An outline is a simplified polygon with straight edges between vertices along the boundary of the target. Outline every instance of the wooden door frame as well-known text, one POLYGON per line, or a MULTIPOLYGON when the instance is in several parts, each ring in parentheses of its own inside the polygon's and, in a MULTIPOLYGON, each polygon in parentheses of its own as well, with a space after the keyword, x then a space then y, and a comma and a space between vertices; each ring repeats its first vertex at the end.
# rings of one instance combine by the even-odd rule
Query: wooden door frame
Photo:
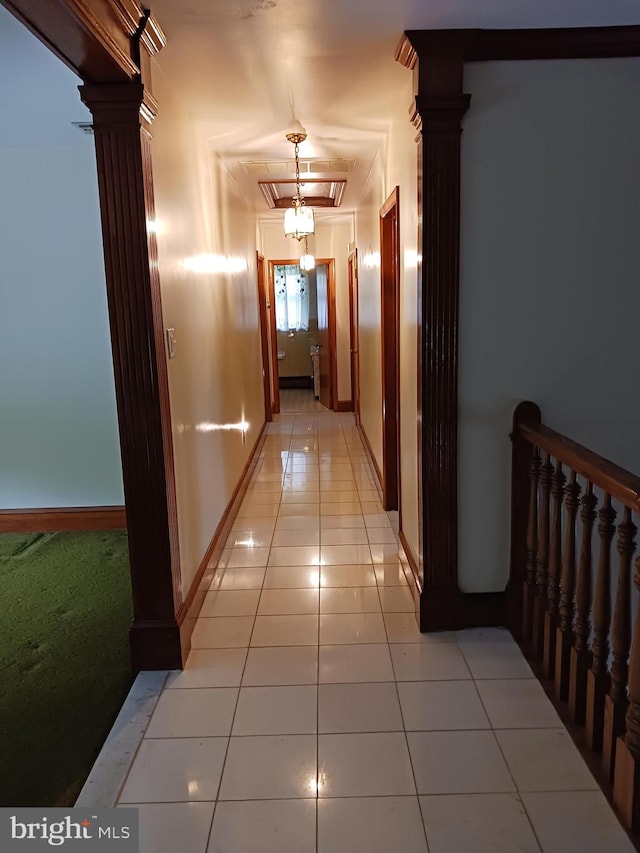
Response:
MULTIPOLYGON (((331 405, 331 410, 338 411, 337 374, 336 297, 335 276, 335 258, 316 258, 316 267, 325 264, 328 268, 327 294, 328 298, 329 357, 330 361, 331 405)), ((274 386, 274 397, 277 401, 277 409, 274 407, 274 412, 280 412, 279 381, 277 351, 277 333, 275 315, 275 299, 274 270, 276 266, 285 265, 299 265, 299 258, 295 259, 280 259, 268 260, 268 271, 270 302, 273 307, 270 318, 270 331, 272 343, 271 360, 271 373, 274 386)))
POLYGON ((380 243, 381 261, 380 270, 381 292, 382 402, 382 475, 383 505, 386 510, 401 510, 400 488, 401 484, 400 459, 400 413, 399 394, 400 388, 399 361, 400 265, 399 187, 396 186, 380 209, 380 243))
POLYGON ((351 403, 354 413, 356 426, 359 426, 361 421, 360 414, 359 369, 359 306, 358 301, 359 297, 358 280, 358 261, 357 248, 348 257, 349 297, 350 327, 350 357, 351 379, 351 403), (358 370, 354 369, 354 361, 358 361, 358 370))
POLYGON ((257 281, 261 351, 264 402, 265 422, 271 422, 273 418, 273 412, 270 369, 271 371, 269 352, 269 336, 268 315, 265 272, 265 258, 260 252, 256 252, 257 268, 257 281))

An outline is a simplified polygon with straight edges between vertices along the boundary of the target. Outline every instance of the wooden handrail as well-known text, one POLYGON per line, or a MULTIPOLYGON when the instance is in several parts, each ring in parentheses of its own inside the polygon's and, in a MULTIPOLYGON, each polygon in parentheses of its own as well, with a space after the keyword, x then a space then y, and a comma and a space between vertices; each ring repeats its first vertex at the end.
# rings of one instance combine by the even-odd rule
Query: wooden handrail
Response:
POLYGON ((635 511, 640 513, 640 477, 619 466, 550 428, 534 422, 524 422, 517 425, 516 429, 520 437, 531 443, 539 449, 545 451, 599 488, 635 511))

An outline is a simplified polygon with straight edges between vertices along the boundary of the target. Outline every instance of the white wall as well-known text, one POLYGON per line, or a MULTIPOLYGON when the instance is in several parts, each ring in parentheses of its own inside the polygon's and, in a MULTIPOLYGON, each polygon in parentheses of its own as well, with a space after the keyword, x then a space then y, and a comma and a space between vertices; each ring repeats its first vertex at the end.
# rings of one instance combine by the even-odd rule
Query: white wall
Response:
MULTIPOLYGON (((351 216, 347 215, 331 217, 316 215, 316 235, 309 240, 309 249, 318 258, 335 259, 336 297, 336 333, 338 396, 338 401, 349 401, 351 397, 349 292, 348 277, 348 245, 354 238, 353 222, 351 216)), ((293 238, 284 237, 282 219, 263 219, 260 223, 260 250, 266 261, 294 259, 300 256, 301 248, 293 238)))
POLYGON ((640 111, 638 107, 639 60, 620 60, 489 63, 468 65, 465 70, 465 90, 473 95, 462 138, 462 216, 460 346, 459 522, 460 584, 467 591, 503 589, 508 575, 510 446, 508 437, 513 409, 521 398, 540 404, 544 422, 633 471, 640 472, 640 398, 636 392, 639 371, 640 261, 640 111))
POLYGON ((123 493, 101 239, 94 142, 69 123, 89 118, 76 90, 80 80, 4 10, 0 8, 0 73, 4 56, 13 62, 10 72, 0 74, 0 110, 3 116, 0 137, 0 307, 2 319, 0 354, 0 509, 123 504, 123 493), (24 123, 26 104, 32 116, 24 123))
POLYGON ((204 555, 239 480, 264 423, 263 387, 258 322, 255 223, 253 215, 217 156, 199 141, 197 131, 161 71, 154 65, 153 87, 160 111, 154 123, 152 149, 164 324, 175 329, 177 341, 176 357, 168 362, 176 479, 183 596, 187 594, 204 555), (208 269, 193 270, 193 261, 208 256, 208 269), (219 429, 223 426, 247 422, 246 439, 240 429, 219 429))
POLYGON ((356 240, 359 256, 360 381, 362 423, 378 465, 382 469, 382 408, 380 235, 379 212, 383 204, 395 187, 399 187, 400 269, 400 308, 399 327, 401 428, 400 441, 402 528, 413 557, 417 562, 419 551, 417 397, 418 268, 417 237, 417 156, 416 133, 409 119, 408 108, 411 101, 411 81, 407 80, 405 88, 398 95, 399 109, 390 126, 385 145, 374 162, 356 216, 356 240))

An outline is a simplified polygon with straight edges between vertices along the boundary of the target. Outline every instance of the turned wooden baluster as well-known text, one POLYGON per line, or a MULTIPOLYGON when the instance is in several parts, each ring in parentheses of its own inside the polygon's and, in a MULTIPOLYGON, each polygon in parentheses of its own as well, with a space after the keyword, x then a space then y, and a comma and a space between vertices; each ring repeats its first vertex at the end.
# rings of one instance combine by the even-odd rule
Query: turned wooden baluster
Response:
POLYGON ((611 542, 615 531, 614 524, 616 513, 612 507, 610 494, 606 494, 599 515, 598 531, 600 538, 599 561, 593 612, 592 664, 587 676, 586 734, 589 748, 595 752, 601 752, 602 746, 604 711, 604 699, 609 690, 610 682, 608 670, 609 642, 609 632, 611 613, 610 570, 610 552, 611 542))
MULTIPOLYGON (((625 722, 626 731, 624 737, 617 737, 613 798, 625 826, 635 832, 640 831, 640 600, 639 598, 636 616, 629 665, 628 690, 628 705, 625 722)), ((635 588, 640 590, 640 557, 635 563, 636 569, 634 579, 635 588)))
POLYGON ((536 587, 536 573, 538 554, 538 483, 540 471, 540 458, 537 448, 534 448, 529 468, 530 491, 529 495, 527 533, 527 558, 525 572, 525 583, 523 589, 523 611, 522 640, 527 647, 531 644, 533 633, 534 604, 536 587))
POLYGON ((576 615, 574 629, 574 645, 571 651, 570 664, 569 709, 574 723, 584 724, 585 720, 587 673, 591 665, 591 652, 589 646, 591 626, 590 618, 592 591, 592 536, 593 526, 596 516, 595 508, 598 502, 593 492, 593 484, 588 482, 587 489, 581 500, 582 542, 576 590, 576 615))
POLYGON ((549 454, 547 452, 545 461, 541 463, 539 480, 540 484, 538 551, 536 569, 536 596, 534 604, 534 611, 532 639, 532 659, 537 660, 542 659, 544 644, 544 624, 546 607, 548 576, 550 514, 550 495, 551 477, 553 470, 549 454))
POLYGON ((612 660, 610 674, 611 683, 610 692, 605 698, 604 714, 603 761, 604 769, 609 779, 613 779, 615 760, 616 738, 624 732, 624 721, 627 708, 628 657, 631 640, 631 563, 635 548, 636 527, 633 523, 631 509, 625 506, 623 521, 618 528, 617 548, 619 555, 619 570, 615 606, 611 632, 612 660))
POLYGON ((562 558, 562 504, 565 478, 560 461, 557 461, 552 477, 551 493, 553 498, 553 509, 551 526, 548 571, 547 604, 544 625, 544 640, 543 663, 545 675, 550 680, 554 680, 556 645, 556 632, 558 625, 558 611, 560 588, 560 578, 562 558))
POLYGON ((569 484, 565 488, 566 520, 559 609, 559 626, 556 635, 555 687, 557 696, 563 701, 568 700, 570 669, 570 653, 573 642, 573 621, 575 608, 574 604, 576 569, 576 519, 581 489, 576 480, 576 473, 572 471, 569 484))

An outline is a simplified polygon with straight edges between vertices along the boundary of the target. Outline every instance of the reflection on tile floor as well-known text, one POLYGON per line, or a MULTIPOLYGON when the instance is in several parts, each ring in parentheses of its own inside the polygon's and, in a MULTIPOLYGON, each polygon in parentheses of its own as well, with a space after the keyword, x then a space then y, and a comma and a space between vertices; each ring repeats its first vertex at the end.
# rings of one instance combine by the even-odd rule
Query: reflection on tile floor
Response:
POLYGON ((499 628, 421 636, 416 625, 401 552, 391 524, 378 499, 375 481, 351 415, 314 411, 281 415, 269 430, 258 465, 208 593, 193 636, 193 649, 184 672, 170 674, 120 796, 121 804, 140 804, 141 853, 386 853, 510 853, 514 850, 550 853, 620 853, 633 849, 510 635, 499 628))

